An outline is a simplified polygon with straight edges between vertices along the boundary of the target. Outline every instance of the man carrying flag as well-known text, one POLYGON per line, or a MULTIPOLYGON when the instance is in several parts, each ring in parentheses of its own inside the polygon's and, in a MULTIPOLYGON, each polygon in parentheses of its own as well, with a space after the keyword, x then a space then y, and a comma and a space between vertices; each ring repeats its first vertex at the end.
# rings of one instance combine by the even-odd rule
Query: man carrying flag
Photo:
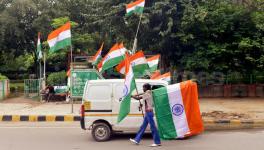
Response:
POLYGON ((102 55, 101 55, 104 43, 103 42, 100 48, 95 55, 92 60, 93 62, 92 61, 93 65, 97 66, 101 60, 102 59, 102 55))
POLYGON ((153 117, 154 117, 153 108, 153 100, 152 96, 151 85, 147 83, 143 85, 143 89, 144 93, 139 95, 132 96, 133 99, 139 100, 143 99, 145 107, 145 113, 144 120, 135 138, 134 139, 130 139, 130 141, 136 144, 139 144, 141 140, 146 128, 147 128, 148 124, 150 124, 151 131, 154 142, 154 144, 150 145, 152 147, 161 146, 161 143, 158 131, 155 124, 153 117))
POLYGON ((131 95, 132 91, 136 89, 136 85, 134 76, 132 68, 128 56, 129 58, 128 54, 126 54, 125 61, 125 75, 126 75, 125 79, 125 83, 123 91, 124 95, 121 103, 119 112, 118 117, 118 123, 119 123, 128 115, 130 111, 131 95))

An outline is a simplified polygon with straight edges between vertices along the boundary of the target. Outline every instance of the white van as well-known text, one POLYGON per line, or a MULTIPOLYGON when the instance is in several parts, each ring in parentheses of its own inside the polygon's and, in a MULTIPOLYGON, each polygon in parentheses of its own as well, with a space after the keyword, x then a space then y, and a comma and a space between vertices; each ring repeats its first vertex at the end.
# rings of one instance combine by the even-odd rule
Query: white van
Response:
MULTIPOLYGON (((91 80, 86 83, 83 96, 81 110, 81 128, 85 130, 92 130, 92 134, 93 138, 97 141, 104 141, 109 140, 113 133, 122 132, 136 133, 140 127, 143 120, 143 116, 142 111, 139 111, 139 101, 135 100, 136 99, 131 98, 131 106, 130 113, 121 123, 117 124, 117 118, 119 111, 120 103, 120 99, 123 95, 124 79, 110 79, 108 80, 91 80)), ((168 85, 167 81, 158 80, 140 79, 136 79, 137 88, 139 93, 143 93, 143 84, 148 83, 155 87, 163 87, 168 85)), ((133 91, 133 95, 136 94, 136 91, 133 91)))

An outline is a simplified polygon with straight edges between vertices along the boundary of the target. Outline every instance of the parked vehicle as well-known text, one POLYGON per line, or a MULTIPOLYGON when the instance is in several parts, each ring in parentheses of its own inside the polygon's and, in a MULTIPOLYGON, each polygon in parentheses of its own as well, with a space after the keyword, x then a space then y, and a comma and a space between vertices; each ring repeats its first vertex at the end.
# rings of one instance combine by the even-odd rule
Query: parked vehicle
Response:
MULTIPOLYGON (((91 130, 92 135, 95 140, 100 142, 109 140, 112 134, 122 132, 136 133, 140 126, 143 120, 143 116, 142 111, 139 110, 139 101, 131 98, 131 108, 130 113, 121 123, 117 124, 117 118, 119 111, 120 103, 120 99, 123 95, 124 79, 110 79, 108 80, 91 80, 86 83, 82 100, 81 113, 81 128, 85 130, 91 130)), ((163 87, 168 85, 167 81, 157 80, 141 79, 137 79, 136 82, 137 88, 139 93, 144 93, 142 88, 145 83, 148 83, 156 87, 163 87)), ((132 92, 136 95, 136 90, 132 92)))

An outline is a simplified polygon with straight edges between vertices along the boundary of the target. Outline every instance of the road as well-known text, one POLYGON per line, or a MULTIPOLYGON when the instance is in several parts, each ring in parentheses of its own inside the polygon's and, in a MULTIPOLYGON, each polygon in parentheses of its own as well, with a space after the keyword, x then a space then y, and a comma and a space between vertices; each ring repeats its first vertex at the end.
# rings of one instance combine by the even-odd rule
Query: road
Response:
POLYGON ((189 150, 193 149, 198 150, 233 150, 237 149, 242 150, 264 150, 264 130, 255 130, 229 131, 206 132, 201 135, 190 138, 186 140, 181 140, 163 141, 161 147, 153 148, 148 147, 152 142, 151 136, 146 136, 140 145, 133 145, 127 140, 134 135, 115 135, 111 141, 100 143, 93 141, 89 131, 84 131, 79 128, 78 123, 0 123, 0 149, 3 150, 114 150, 118 149, 133 150, 135 149, 140 150, 152 149, 171 150, 189 150))

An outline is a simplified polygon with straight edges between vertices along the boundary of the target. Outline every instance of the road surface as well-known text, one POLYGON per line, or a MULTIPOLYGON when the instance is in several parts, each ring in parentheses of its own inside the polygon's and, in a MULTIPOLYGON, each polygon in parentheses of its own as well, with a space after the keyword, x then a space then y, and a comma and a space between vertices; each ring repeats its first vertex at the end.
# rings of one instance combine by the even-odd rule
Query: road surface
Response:
POLYGON ((127 140, 135 135, 117 135, 113 137, 111 141, 98 143, 93 140, 89 131, 84 131, 79 128, 79 124, 75 122, 75 123, 2 123, 0 125, 0 149, 3 150, 125 150, 145 150, 150 149, 173 150, 226 150, 264 150, 264 130, 252 130, 228 131, 206 132, 201 135, 190 138, 186 140, 179 140, 163 141, 161 147, 155 148, 148 147, 152 142, 151 136, 145 136, 141 144, 139 145, 133 145, 127 140))

